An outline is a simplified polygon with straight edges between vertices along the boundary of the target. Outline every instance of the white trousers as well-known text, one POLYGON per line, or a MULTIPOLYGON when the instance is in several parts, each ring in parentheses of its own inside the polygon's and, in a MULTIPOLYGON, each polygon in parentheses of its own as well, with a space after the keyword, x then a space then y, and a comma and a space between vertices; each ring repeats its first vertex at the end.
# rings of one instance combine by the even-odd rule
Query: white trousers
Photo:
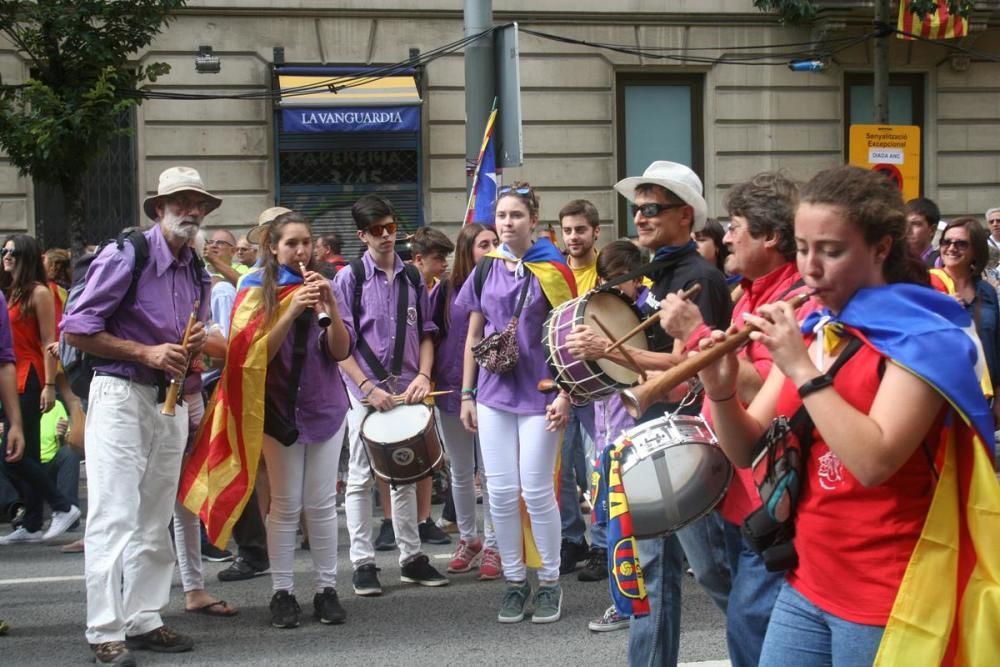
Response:
POLYGON ((187 406, 178 406, 174 417, 160 415, 155 388, 108 376, 95 376, 92 382, 86 431, 89 510, 85 538, 85 566, 87 597, 87 641, 93 644, 121 640, 127 635, 143 634, 164 625, 159 612, 168 602, 175 557, 168 530, 177 491, 182 455, 188 432, 187 406))
POLYGON ((561 523, 554 485, 555 464, 559 446, 559 432, 545 431, 547 421, 544 415, 518 415, 479 404, 477 408, 478 428, 489 487, 489 502, 505 578, 509 581, 523 581, 527 577, 523 555, 523 539, 520 508, 520 501, 523 496, 530 519, 533 537, 541 558, 541 567, 538 572, 539 580, 548 582, 559 580, 561 523))
MULTIPOLYGON (((373 525, 372 517, 373 505, 372 499, 373 477, 368 458, 361 439, 361 425, 369 410, 350 394, 351 408, 347 416, 348 427, 349 463, 348 479, 345 497, 345 507, 350 543, 350 558, 354 567, 376 562, 372 535, 373 525)), ((418 526, 416 484, 402 484, 390 490, 392 522, 399 551, 399 564, 403 565, 422 554, 418 526)))
MULTIPOLYGON (((174 541, 177 554, 177 563, 184 592, 186 593, 205 589, 203 570, 201 558, 201 533, 200 518, 185 507, 179 500, 175 500, 173 523, 174 541)), ((193 438, 204 415, 204 399, 200 393, 190 393, 183 397, 188 410, 188 420, 189 430, 188 445, 193 438)))
POLYGON ((267 522, 267 542, 273 590, 294 592, 293 569, 299 518, 304 517, 309 539, 310 551, 316 578, 316 591, 320 592, 327 587, 336 587, 338 528, 336 504, 337 470, 346 426, 342 425, 330 439, 319 443, 297 443, 287 447, 265 434, 263 452, 267 465, 271 494, 270 511, 267 522))
MULTIPOLYGON (((478 537, 476 521, 476 501, 474 480, 477 460, 482 472, 483 462, 482 452, 477 439, 464 428, 458 415, 442 414, 438 409, 437 417, 450 465, 452 494, 460 537, 467 543, 473 543, 478 537)), ((484 472, 481 477, 484 514, 484 547, 496 548, 496 538, 489 507, 489 499, 486 475, 484 472)))

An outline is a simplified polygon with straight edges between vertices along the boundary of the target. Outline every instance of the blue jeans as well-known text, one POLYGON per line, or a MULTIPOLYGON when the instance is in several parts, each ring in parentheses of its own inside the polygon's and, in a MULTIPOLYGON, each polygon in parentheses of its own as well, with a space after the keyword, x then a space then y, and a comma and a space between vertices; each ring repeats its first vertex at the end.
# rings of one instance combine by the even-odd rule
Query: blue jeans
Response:
POLYGON ((732 667, 756 667, 760 661, 761 650, 774 604, 784 581, 784 573, 767 571, 762 558, 752 550, 742 537, 740 527, 723 520, 726 544, 730 557, 730 566, 732 575, 729 602, 735 613, 727 615, 727 644, 732 667))
MULTIPOLYGON (((873 664, 885 627, 858 624, 844 620, 819 609, 786 582, 782 587, 775 604, 761 654, 760 665, 795 665, 799 667, 825 666, 844 667, 868 667, 873 664)), ((831 585, 843 585, 842 582, 830 582, 831 585)))
POLYGON ((589 485, 586 460, 587 438, 593 439, 594 427, 594 414, 592 404, 577 406, 572 408, 562 443, 560 463, 559 500, 562 539, 578 544, 585 542, 586 523, 580 510, 578 484, 589 485))
POLYGON ((717 512, 713 511, 700 519, 678 531, 677 536, 697 582, 709 595, 722 612, 726 614, 731 585, 731 560, 727 547, 724 521, 717 512))
POLYGON ((676 534, 662 537, 638 540, 639 561, 645 582, 650 609, 650 615, 633 618, 629 630, 628 657, 630 667, 673 666, 677 664, 679 644, 681 605, 681 578, 683 571, 683 552, 676 534))
POLYGON ((79 495, 80 467, 81 456, 68 446, 63 445, 59 447, 54 457, 43 466, 58 489, 73 505, 80 506, 79 495))

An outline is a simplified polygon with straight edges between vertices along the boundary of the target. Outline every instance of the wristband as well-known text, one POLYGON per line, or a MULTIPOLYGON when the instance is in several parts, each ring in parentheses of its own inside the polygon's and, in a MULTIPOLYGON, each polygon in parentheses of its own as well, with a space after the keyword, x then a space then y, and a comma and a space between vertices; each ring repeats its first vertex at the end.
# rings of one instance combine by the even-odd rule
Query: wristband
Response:
POLYGON ((718 399, 712 397, 706 393, 706 397, 711 401, 715 403, 721 403, 726 402, 732 399, 736 396, 737 392, 735 389, 730 395, 724 398, 718 399))
POLYGON ((372 392, 376 389, 376 385, 372 384, 372 387, 364 394, 363 398, 368 398, 372 392))
POLYGON ((368 383, 372 382, 371 379, 366 377, 366 378, 361 381, 358 386, 359 390, 366 384, 364 383, 368 383))
POLYGON ((55 383, 50 383, 46 382, 45 385, 46 386, 56 386, 55 383))
POLYGON ((464 394, 460 397, 462 402, 469 401, 475 401, 475 398, 474 394, 464 394))
POLYGON ((421 371, 420 370, 417 374, 417 376, 423 376, 430 381, 431 379, 429 375, 428 374, 421 371))
POLYGON ((475 396, 477 392, 477 388, 465 388, 461 389, 461 394, 464 395, 470 395, 475 396))
POLYGON ((832 386, 834 379, 828 374, 824 373, 809 380, 798 387, 797 390, 800 398, 804 399, 809 395, 827 387, 832 386))

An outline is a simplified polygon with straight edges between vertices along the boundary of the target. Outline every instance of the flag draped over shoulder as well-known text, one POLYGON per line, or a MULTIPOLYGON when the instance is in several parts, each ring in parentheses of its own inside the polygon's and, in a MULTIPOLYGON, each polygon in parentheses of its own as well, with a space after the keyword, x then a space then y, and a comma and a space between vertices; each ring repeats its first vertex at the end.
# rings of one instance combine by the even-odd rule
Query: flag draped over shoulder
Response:
POLYGON ((939 477, 923 529, 909 561, 876 657, 876 665, 942 664, 951 665, 992 664, 1000 651, 1000 544, 1000 490, 993 467, 993 419, 973 369, 980 353, 964 330, 972 319, 953 298, 928 288, 904 283, 859 290, 836 319, 846 328, 891 361, 923 379, 945 398, 951 407, 938 444, 939 477))
POLYGON ((650 609, 638 554, 638 544, 632 532, 632 523, 621 477, 621 460, 623 452, 633 444, 626 436, 605 448, 601 456, 599 471, 595 471, 595 486, 594 523, 607 526, 609 586, 612 598, 618 613, 625 616, 643 616, 649 614, 650 609))
MULTIPOLYGON (((976 332, 974 324, 971 320, 965 329, 967 333, 979 348, 979 362, 976 368, 980 380, 981 390, 988 399, 993 396, 993 384, 986 361, 981 349, 981 343, 976 332)), ((955 283, 943 269, 930 269, 931 284, 935 289, 954 297, 956 294, 955 283)))
POLYGON ((498 111, 495 104, 487 122, 481 147, 473 173, 471 192, 464 224, 470 224, 476 222, 492 224, 494 220, 494 213, 493 208, 497 195, 497 173, 495 153, 494 129, 498 111))
POLYGON ((922 19, 911 11, 911 0, 901 0, 899 4, 899 12, 897 26, 897 38, 911 40, 916 36, 926 39, 939 40, 963 37, 968 34, 968 20, 959 15, 952 15, 949 9, 947 0, 938 0, 936 11, 930 12, 922 19))
POLYGON ((538 238, 528 250, 523 257, 519 259, 508 252, 504 246, 490 252, 488 256, 511 261, 516 261, 533 273, 538 280, 541 288, 551 306, 555 307, 577 296, 577 290, 575 278, 559 249, 545 236, 538 238))
MULTIPOLYGON (((211 542, 223 549, 254 488, 263 439, 264 395, 268 360, 267 351, 268 334, 263 318, 262 270, 245 275, 234 306, 226 362, 216 389, 206 411, 191 454, 183 468, 178 497, 185 507, 201 517, 211 542)), ((279 318, 290 305, 292 296, 302 283, 302 277, 281 266, 278 277, 279 318)))

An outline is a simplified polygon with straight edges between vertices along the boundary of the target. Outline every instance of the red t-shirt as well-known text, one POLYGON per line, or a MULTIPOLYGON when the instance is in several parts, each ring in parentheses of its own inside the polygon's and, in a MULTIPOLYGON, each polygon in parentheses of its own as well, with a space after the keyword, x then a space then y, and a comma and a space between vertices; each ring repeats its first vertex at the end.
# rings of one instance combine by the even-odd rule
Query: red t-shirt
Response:
MULTIPOLYGON (((820 609, 851 622, 870 625, 885 625, 906 567, 926 518, 935 487, 930 459, 935 453, 942 422, 939 416, 925 440, 929 446, 919 446, 906 463, 887 482, 868 488, 859 483, 815 432, 805 476, 806 484, 797 510, 795 543, 800 563, 788 576, 789 583, 820 609)), ((834 388, 851 405, 865 414, 869 412, 880 383, 878 367, 881 356, 865 344, 838 372, 834 380, 834 388)), ((777 404, 777 413, 791 418, 801 405, 796 386, 789 381, 785 383, 777 404)))

